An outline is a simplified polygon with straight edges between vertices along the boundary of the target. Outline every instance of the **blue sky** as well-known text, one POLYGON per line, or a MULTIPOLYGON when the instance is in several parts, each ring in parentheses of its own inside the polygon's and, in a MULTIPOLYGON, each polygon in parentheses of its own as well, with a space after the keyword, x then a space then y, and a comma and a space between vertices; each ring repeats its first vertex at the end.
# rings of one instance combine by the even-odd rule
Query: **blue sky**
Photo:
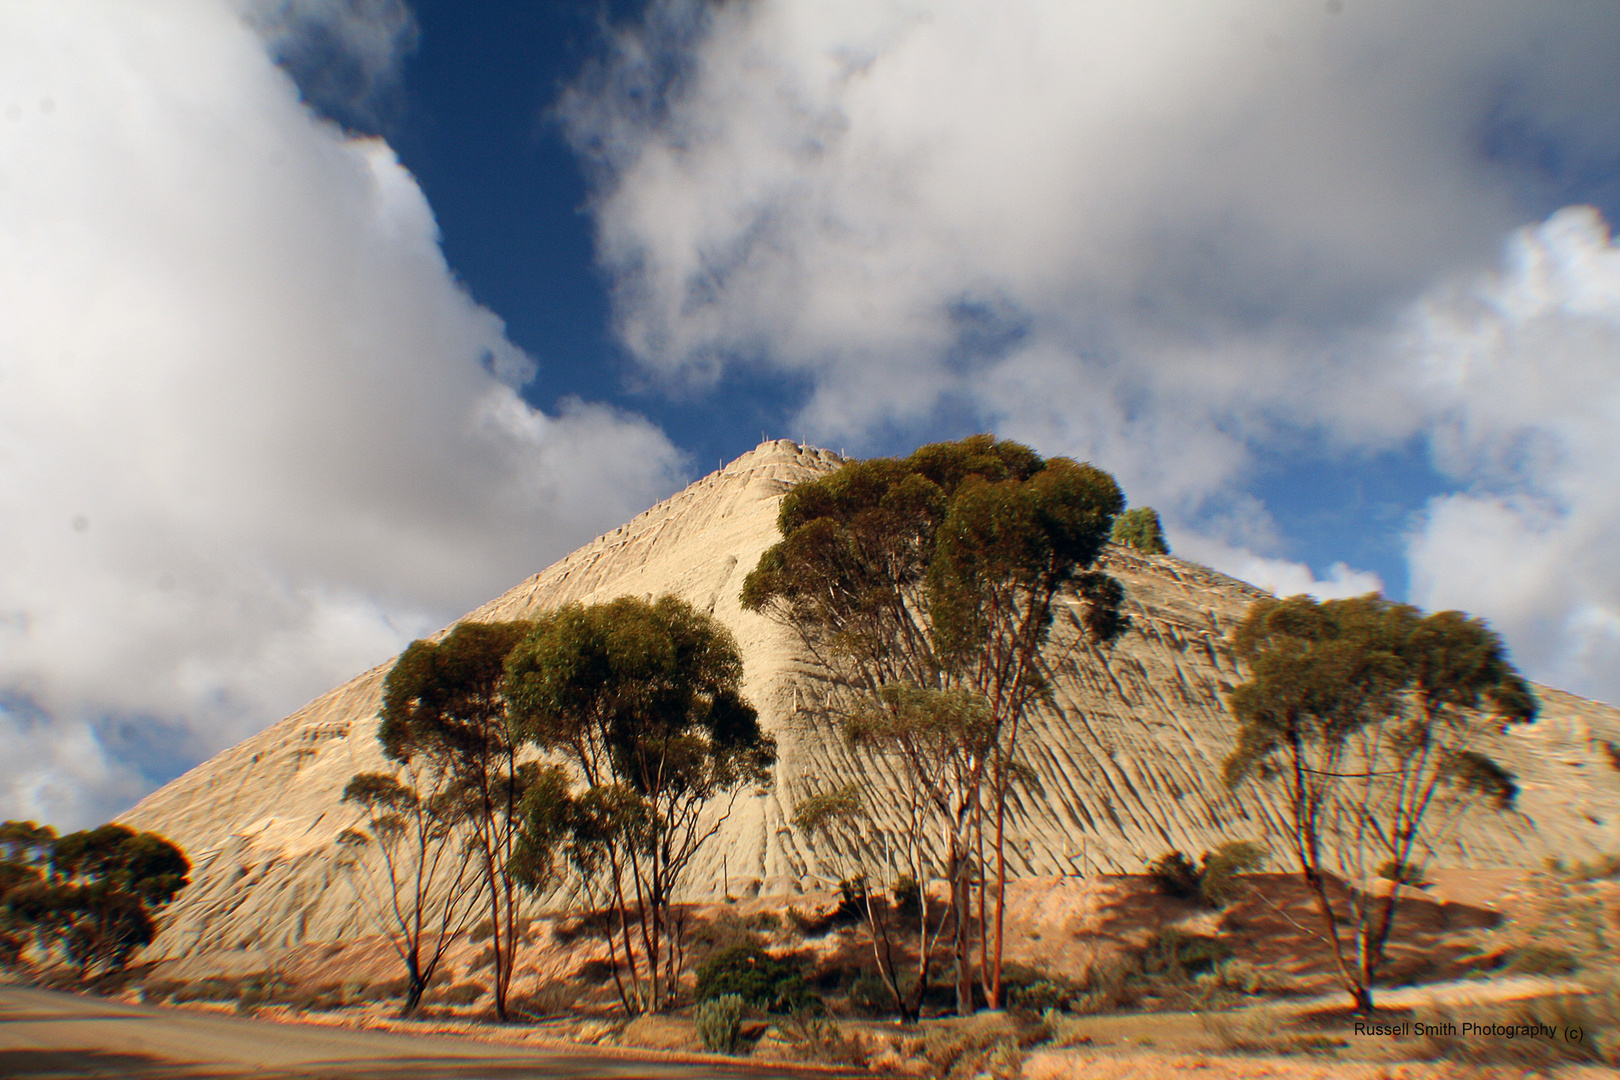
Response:
POLYGON ((1612 3, 1163 2, 816 0, 501 3, 440 0, 57 0, 0 9, 0 753, 0 813, 76 824, 100 819, 757 443, 763 431, 870 456, 985 429, 1110 468, 1134 502, 1161 510, 1177 553, 1284 593, 1389 595, 1487 616, 1534 679, 1620 701, 1620 257, 1608 233, 1620 205, 1620 12, 1612 3))

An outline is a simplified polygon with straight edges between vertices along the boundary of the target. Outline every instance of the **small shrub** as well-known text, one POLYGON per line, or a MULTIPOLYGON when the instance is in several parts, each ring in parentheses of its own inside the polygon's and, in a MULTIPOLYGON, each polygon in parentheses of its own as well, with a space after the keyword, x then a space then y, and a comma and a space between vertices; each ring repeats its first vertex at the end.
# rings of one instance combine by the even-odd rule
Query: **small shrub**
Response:
POLYGON ((715 918, 697 923, 692 930, 691 939, 694 944, 703 946, 712 951, 723 952, 741 946, 763 947, 763 942, 758 933, 732 910, 728 908, 721 910, 715 918))
POLYGON ((235 980, 220 978, 206 978, 196 983, 182 984, 173 991, 172 998, 176 1003, 197 1001, 218 1002, 238 999, 240 994, 240 984, 235 980))
POLYGON ((1203 978, 1208 978, 1213 986, 1234 992, 1249 995, 1259 994, 1268 987, 1262 971, 1254 965, 1241 959, 1229 959, 1215 965, 1203 978))
POLYGON ((607 938, 612 934, 617 924, 618 913, 610 908, 581 914, 570 920, 559 920, 555 925, 552 932, 554 938, 559 944, 567 945, 582 937, 607 938))
POLYGON ((793 1056, 801 1061, 838 1065, 861 1065, 865 1063, 865 1053, 859 1043, 846 1037, 836 1023, 819 1009, 802 1009, 796 1011, 790 1020, 779 1029, 788 1043, 793 1056))
POLYGON ((712 956, 697 969, 695 996, 701 1002, 732 994, 738 995, 747 1003, 771 1012, 793 1012, 820 1002, 805 980, 802 963, 788 958, 774 958, 756 943, 735 946, 712 956))
POLYGON ((176 995, 185 989, 188 984, 179 980, 155 980, 145 984, 141 989, 142 1000, 147 1003, 159 1003, 169 1000, 177 1000, 176 995))
POLYGON ((1215 909, 1224 908, 1236 898, 1240 875, 1254 871, 1264 864, 1267 856, 1264 847, 1249 841, 1234 841, 1222 845, 1213 852, 1204 852, 1201 866, 1180 851, 1172 851, 1154 861, 1148 868, 1148 873, 1161 893, 1181 900, 1196 902, 1215 909))
POLYGON ((997 1043, 992 1050, 986 1063, 990 1076, 997 1080, 1013 1080, 1021 1075, 1025 1054, 1016 1039, 1003 1039, 997 1043))
POLYGON ((743 926, 748 930, 755 933, 766 934, 777 932, 782 928, 782 919, 776 913, 762 910, 751 915, 743 920, 743 926))
POLYGON ((1074 994, 1073 989, 1064 981, 1041 980, 1026 987, 1019 988, 1009 995, 1009 1003, 1013 1008, 1033 1014, 1043 1014, 1048 1011, 1061 1009, 1074 994))
POLYGON ((1002 976, 1004 999, 1009 1008, 1033 1015, 1039 1015, 1049 1010, 1064 1008, 1069 1000, 1081 992, 1081 987, 1062 976, 1014 963, 1004 965, 1002 976))
POLYGON ((341 985, 334 983, 327 983, 313 989, 305 988, 293 994, 289 999, 289 1003, 296 1012, 317 1011, 324 1012, 337 1010, 343 1008, 345 1004, 341 985))
POLYGON ((1179 851, 1171 851, 1151 864, 1148 869, 1149 875, 1162 893, 1177 899, 1192 900, 1198 898, 1201 875, 1197 866, 1189 857, 1179 851))
POLYGON ((897 917, 908 923, 915 923, 921 915, 921 895, 917 881, 910 873, 900 874, 893 884, 890 895, 894 911, 897 917))
POLYGON ((894 1011, 893 997, 886 982, 879 975, 868 973, 860 976, 853 981, 847 993, 847 1001, 851 1010, 860 1015, 874 1017, 886 1015, 894 1011))
POLYGON ((1425 885, 1424 876, 1420 867, 1411 863, 1398 863, 1394 860, 1388 860, 1379 867, 1378 876, 1384 880, 1398 883, 1404 886, 1419 887, 1425 885))
POLYGON ((1113 958, 1097 962, 1089 969, 1081 981, 1077 992, 1068 1002, 1069 1010, 1080 1015, 1093 1015, 1112 1011, 1133 1003, 1135 999, 1134 978, 1139 972, 1139 965, 1126 958, 1113 958))
POLYGON ((705 1049, 713 1053, 735 1054, 742 1043, 741 1024, 745 1002, 740 995, 731 992, 700 1002, 695 1011, 695 1025, 700 1040, 705 1049))
POLYGON ((237 1011, 250 1014, 261 1006, 270 1004, 290 990, 291 986, 275 974, 259 974, 240 982, 237 997, 237 1011))
POLYGON ((1228 906, 1237 896, 1240 875, 1256 871, 1263 866, 1268 856, 1264 847, 1251 841, 1236 841, 1227 843, 1204 855, 1199 887, 1199 897, 1207 906, 1218 909, 1228 906))
POLYGON ((1193 935, 1171 927, 1158 932, 1141 950, 1140 957, 1143 975, 1160 976, 1184 982, 1191 976, 1208 971, 1231 956, 1231 946, 1215 937, 1193 935))
POLYGON ((509 1004, 510 1011, 523 1019, 538 1020, 566 1013, 576 1004, 583 990, 577 983, 553 981, 542 984, 529 994, 512 1000, 509 1004))

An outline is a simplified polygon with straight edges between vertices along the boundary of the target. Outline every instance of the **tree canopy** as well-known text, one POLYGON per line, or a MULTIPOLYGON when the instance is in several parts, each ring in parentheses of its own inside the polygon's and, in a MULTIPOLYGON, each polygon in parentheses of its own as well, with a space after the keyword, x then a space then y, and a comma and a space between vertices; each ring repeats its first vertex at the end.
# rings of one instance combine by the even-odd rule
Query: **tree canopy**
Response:
POLYGON ((1235 651, 1252 673, 1228 698, 1240 735, 1224 771, 1233 786, 1253 776, 1281 787, 1287 809, 1286 840, 1316 901, 1345 988, 1360 1009, 1372 1008, 1371 986, 1380 968, 1403 885, 1411 884, 1449 838, 1463 815, 1481 803, 1498 810, 1512 807, 1517 791, 1512 776, 1487 754, 1489 738, 1508 724, 1533 720, 1537 706, 1529 687, 1510 662, 1500 638, 1481 621, 1452 610, 1424 616, 1417 608, 1373 596, 1321 602, 1305 596, 1257 602, 1233 635, 1235 651), (1349 887, 1342 901, 1330 894, 1330 874, 1349 887), (1347 955, 1338 931, 1347 922, 1354 936, 1347 955), (1379 877, 1388 883, 1383 896, 1374 895, 1379 877))
POLYGON ((84 980, 94 972, 108 973, 121 969, 137 949, 151 941, 155 931, 154 916, 186 886, 191 865, 182 851, 163 837, 114 823, 61 836, 48 826, 12 821, 0 826, 0 896, 5 901, 5 954, 12 963, 19 962, 30 936, 47 959, 60 954, 84 980))
POLYGON ((896 758, 912 783, 929 792, 933 813, 945 823, 948 875, 956 883, 958 1008, 971 1009, 967 979, 966 890, 974 878, 973 839, 989 829, 996 866, 995 960, 985 956, 988 998, 998 1001, 1004 814, 1022 716, 1046 691, 1041 659, 1058 595, 1072 593, 1083 625, 1093 640, 1111 639, 1122 627, 1120 585, 1095 568, 1124 499, 1107 472, 1063 458, 1044 460, 1028 447, 984 435, 922 447, 906 458, 857 461, 789 490, 779 512, 780 541, 766 552, 744 582, 742 604, 794 628, 850 699, 844 707, 846 725, 859 726, 871 751, 896 758), (899 721, 908 707, 940 721, 925 731, 899 721), (955 720, 975 719, 936 737, 955 720))
POLYGON ((1124 511, 1114 522, 1111 538, 1114 542, 1151 554, 1168 554, 1170 550, 1157 511, 1150 507, 1136 507, 1124 511))
POLYGON ((587 882, 602 880, 620 917, 619 933, 610 937, 622 1001, 631 1013, 666 1006, 678 984, 680 953, 671 907, 675 891, 700 846, 717 831, 742 786, 768 783, 776 746, 741 693, 742 659, 726 628, 678 598, 667 596, 651 602, 627 596, 604 604, 567 607, 539 621, 507 661, 506 689, 518 733, 577 768, 585 787, 576 794, 560 769, 533 786, 524 805, 523 868, 532 883, 547 881, 552 858, 566 852, 587 882), (724 810, 711 805, 724 797, 724 810))
POLYGON ((508 721, 504 685, 506 656, 534 627, 526 622, 478 623, 459 623, 439 642, 420 640, 408 647, 385 678, 379 738, 388 757, 405 766, 425 757, 434 769, 447 775, 464 798, 465 816, 481 865, 493 947, 493 996, 498 1020, 507 1020, 507 1000, 517 944, 518 889, 508 869, 518 843, 520 802, 539 769, 535 763, 520 761, 520 741, 508 721))

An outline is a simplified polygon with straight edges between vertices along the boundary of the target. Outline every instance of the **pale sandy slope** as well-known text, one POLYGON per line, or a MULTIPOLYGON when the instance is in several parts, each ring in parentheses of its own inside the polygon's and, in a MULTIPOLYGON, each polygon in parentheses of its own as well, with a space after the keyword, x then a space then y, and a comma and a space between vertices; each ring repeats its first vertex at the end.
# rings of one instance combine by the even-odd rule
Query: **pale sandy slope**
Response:
MULTIPOLYGON (((1233 733, 1220 695, 1241 680, 1224 638, 1259 591, 1193 563, 1111 548, 1107 567, 1126 585, 1133 627, 1122 641, 1105 654, 1077 645, 1074 618, 1064 611, 1048 652, 1058 707, 1037 718, 1027 743, 1037 779, 1016 810, 1011 848, 1017 872, 1135 871, 1172 847, 1198 853, 1226 839, 1259 837, 1267 803, 1251 791, 1234 798, 1217 779, 1233 733)), ((868 773, 816 720, 823 691, 818 673, 788 632, 738 606, 741 581, 776 536, 779 497, 791 484, 838 465, 838 455, 777 440, 764 444, 466 616, 476 620, 518 619, 561 604, 674 593, 714 615, 734 632, 745 655, 746 691, 781 744, 775 786, 745 792, 686 884, 690 894, 785 892, 822 885, 846 865, 840 855, 819 850, 787 825, 793 803, 825 785, 863 777, 881 792, 891 779, 868 773)), ((335 837, 357 818, 338 798, 350 775, 386 765, 374 738, 384 663, 153 793, 119 820, 169 835, 194 856, 194 884, 175 902, 155 954, 242 949, 252 952, 373 932, 335 855, 335 837)), ((1545 689, 1541 721, 1502 738, 1494 750, 1517 775, 1523 788, 1519 813, 1481 819, 1441 856, 1446 863, 1482 866, 1538 864, 1544 856, 1582 857, 1620 848, 1620 778, 1604 748, 1620 741, 1620 711, 1545 689)), ((870 841, 879 861, 884 848, 881 830, 870 841)))

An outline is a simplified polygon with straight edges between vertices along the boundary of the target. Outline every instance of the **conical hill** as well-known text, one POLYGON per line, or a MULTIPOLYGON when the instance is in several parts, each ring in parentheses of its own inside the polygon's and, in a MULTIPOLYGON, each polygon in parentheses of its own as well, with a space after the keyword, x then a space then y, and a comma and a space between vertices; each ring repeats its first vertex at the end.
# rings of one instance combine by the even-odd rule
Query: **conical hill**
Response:
MULTIPOLYGON (((1015 874, 1133 872, 1173 848, 1195 854, 1232 839, 1259 839, 1270 804, 1252 788, 1234 796, 1220 784, 1220 764, 1232 747, 1232 725, 1221 696, 1242 679, 1225 639, 1260 590, 1181 559, 1110 548, 1106 568, 1125 585, 1131 629, 1106 653, 1079 644, 1073 613, 1061 611, 1047 654, 1056 707, 1042 711, 1025 735, 1033 777, 1013 808, 1009 859, 1015 874)), ((776 535, 777 504, 790 485, 836 467, 842 459, 828 451, 768 441, 467 615, 474 620, 519 619, 563 604, 672 593, 711 613, 734 632, 745 659, 745 690, 780 743, 775 787, 745 792, 686 882, 690 897, 825 888, 848 864, 789 827, 792 805, 815 791, 859 776, 881 791, 894 778, 872 774, 814 719, 824 692, 821 675, 790 632, 739 607, 740 583, 776 535)), ((362 674, 259 734, 207 761, 144 799, 119 820, 167 835, 192 854, 193 883, 174 904, 150 956, 269 949, 375 933, 338 858, 337 836, 359 818, 339 797, 352 774, 386 767, 375 737, 382 683, 391 661, 362 674)), ((1548 856, 1579 858, 1620 849, 1620 710, 1538 687, 1543 709, 1539 721, 1501 737, 1491 750, 1517 777, 1522 791, 1516 813, 1478 816, 1440 857, 1444 865, 1535 866, 1548 856)), ((881 828, 868 839, 868 862, 886 859, 881 828)))

